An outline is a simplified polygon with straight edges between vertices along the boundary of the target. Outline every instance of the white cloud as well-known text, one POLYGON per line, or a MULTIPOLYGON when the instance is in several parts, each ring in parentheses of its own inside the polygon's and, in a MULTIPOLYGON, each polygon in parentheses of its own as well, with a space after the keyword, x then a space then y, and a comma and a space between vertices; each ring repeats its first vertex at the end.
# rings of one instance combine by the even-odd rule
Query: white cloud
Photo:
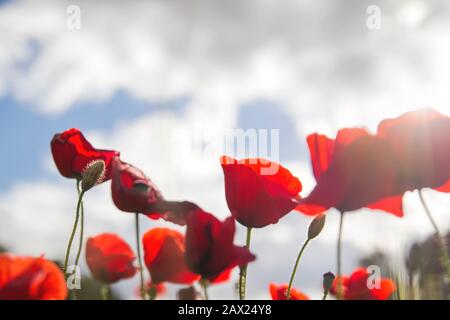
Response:
POLYGON ((285 1, 282 6, 276 1, 197 1, 151 1, 129 1, 125 7, 121 1, 80 1, 82 30, 71 31, 66 28, 66 8, 69 2, 48 0, 37 4, 32 1, 20 1, 0 7, 0 31, 2 55, 0 62, 0 91, 30 102, 43 112, 50 113, 64 112, 79 101, 104 101, 121 89, 134 96, 152 102, 160 102, 185 95, 193 97, 192 108, 198 108, 200 114, 206 114, 213 123, 234 124, 238 104, 256 98, 269 98, 282 103, 298 121, 303 121, 299 134, 319 129, 331 130, 344 125, 373 125, 380 117, 397 114, 405 110, 429 104, 449 112, 448 96, 444 88, 442 64, 447 64, 449 38, 446 33, 448 7, 440 2, 381 1, 382 19, 381 30, 369 31, 365 25, 367 1, 350 1, 340 5, 317 1, 285 1), (414 32, 403 27, 406 19, 414 20, 414 32), (15 69, 17 63, 28 63, 26 68, 15 69))

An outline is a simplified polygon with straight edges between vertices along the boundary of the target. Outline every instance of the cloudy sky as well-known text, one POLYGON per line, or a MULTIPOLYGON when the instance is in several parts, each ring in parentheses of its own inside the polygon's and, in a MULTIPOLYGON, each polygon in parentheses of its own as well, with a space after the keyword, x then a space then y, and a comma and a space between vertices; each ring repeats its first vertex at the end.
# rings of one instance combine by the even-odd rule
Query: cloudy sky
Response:
MULTIPOLYGON (((0 243, 16 253, 62 258, 75 210, 75 183, 59 176, 50 156, 49 143, 54 133, 73 127, 79 127, 95 146, 120 150, 123 159, 143 169, 160 187, 167 198, 192 200, 223 219, 229 214, 224 197, 223 176, 218 160, 222 151, 217 147, 230 129, 279 129, 280 143, 278 160, 303 181, 305 195, 314 185, 305 138, 308 133, 319 132, 334 135, 337 129, 346 126, 365 126, 373 131, 380 120, 423 107, 432 107, 450 116, 450 33, 450 4, 446 1, 386 1, 346 0, 342 1, 254 0, 200 1, 166 0, 144 1, 8 1, 0 0, 0 168, 0 243), (366 23, 370 4, 380 8, 380 29, 370 29, 366 23), (70 4, 81 9, 80 29, 68 28, 70 4)), ((393 266, 401 265, 405 252, 413 241, 430 235, 432 231, 415 194, 411 193, 404 198, 406 217, 400 219, 383 212, 362 210, 348 216, 344 226, 344 272, 351 272, 360 257, 377 249, 391 253, 393 266)), ((287 283, 298 250, 305 238, 309 218, 293 212, 276 225, 254 232, 252 247, 259 259, 249 267, 248 294, 250 298, 268 298, 268 282, 287 283)), ((314 298, 320 297, 322 273, 335 270, 336 212, 330 211, 324 233, 307 248, 294 285, 314 298)), ((133 244, 133 216, 118 211, 111 203, 108 183, 89 191, 85 199, 87 235, 108 231, 116 232, 133 244)), ((450 196, 427 191, 426 197, 443 231, 450 230, 450 218, 446 209, 450 204, 450 196)), ((211 298, 233 298, 233 290, 231 284, 211 288, 211 298)), ((124 298, 132 298, 137 278, 116 285, 124 298)), ((143 219, 143 231, 155 226, 174 226, 143 219)), ((244 231, 238 227, 237 243, 243 243, 244 231)))

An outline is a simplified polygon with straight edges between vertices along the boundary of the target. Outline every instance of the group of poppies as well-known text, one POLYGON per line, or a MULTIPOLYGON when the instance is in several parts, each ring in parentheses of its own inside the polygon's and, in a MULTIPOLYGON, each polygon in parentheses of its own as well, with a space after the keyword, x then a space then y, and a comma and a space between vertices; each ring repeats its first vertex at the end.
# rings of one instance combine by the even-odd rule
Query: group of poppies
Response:
MULTIPOLYGON (((192 202, 166 200, 158 188, 141 170, 121 160, 119 152, 94 148, 77 128, 55 135, 51 143, 53 159, 62 176, 76 180, 79 197, 76 218, 70 239, 63 271, 51 262, 43 258, 20 257, 9 254, 0 255, 0 299, 65 299, 68 295, 65 278, 70 276, 67 268, 70 251, 77 226, 81 227, 76 266, 83 246, 83 194, 96 185, 111 180, 111 191, 113 202, 119 210, 135 214, 138 265, 135 264, 136 255, 127 243, 116 234, 106 233, 91 237, 86 242, 85 253, 87 264, 94 278, 106 286, 139 273, 141 282, 140 297, 144 299, 154 299, 165 283, 192 285, 197 282, 204 290, 203 298, 207 297, 207 286, 229 280, 231 271, 236 267, 240 268, 239 297, 244 300, 247 264, 257 259, 249 250, 252 229, 261 228, 276 223, 284 216, 294 210, 317 217, 311 223, 307 241, 300 251, 289 286, 270 284, 269 290, 273 299, 306 300, 308 296, 291 287, 301 254, 309 241, 320 233, 324 223, 324 212, 331 208, 337 209, 341 214, 364 207, 383 210, 398 216, 403 216, 402 197, 406 191, 428 188, 450 193, 450 118, 430 109, 423 109, 380 122, 376 135, 360 128, 347 128, 339 130, 334 140, 319 134, 310 134, 307 138, 316 185, 307 197, 301 198, 302 183, 290 171, 277 163, 258 158, 237 160, 227 156, 221 157, 220 161, 224 174, 226 200, 232 216, 222 221, 192 202), (148 231, 141 238, 139 234, 139 214, 154 219, 162 219, 186 227, 185 234, 166 228, 155 228, 148 231), (247 228, 246 246, 234 245, 235 220, 247 228), (151 279, 145 283, 139 243, 143 244, 144 261, 151 279)), ((388 299, 396 289, 393 280, 382 278, 380 286, 368 288, 367 280, 370 275, 367 270, 358 267, 351 276, 341 276, 338 263, 337 277, 324 277, 324 299, 328 292, 342 299, 388 299)), ((193 299, 199 297, 193 286, 179 292, 179 298, 193 299)))

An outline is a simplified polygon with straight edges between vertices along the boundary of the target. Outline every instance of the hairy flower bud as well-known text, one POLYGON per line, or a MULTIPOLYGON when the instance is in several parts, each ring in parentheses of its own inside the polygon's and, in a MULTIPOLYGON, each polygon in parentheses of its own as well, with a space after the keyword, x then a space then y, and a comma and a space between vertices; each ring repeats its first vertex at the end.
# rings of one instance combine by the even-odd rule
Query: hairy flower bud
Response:
POLYGON ((321 232, 325 224, 326 218, 325 214, 320 214, 313 219, 308 229, 308 237, 309 239, 313 239, 318 236, 321 232))
POLYGON ((82 173, 81 188, 84 193, 96 185, 101 183, 105 177, 105 162, 102 160, 94 160, 87 164, 85 168, 82 173))

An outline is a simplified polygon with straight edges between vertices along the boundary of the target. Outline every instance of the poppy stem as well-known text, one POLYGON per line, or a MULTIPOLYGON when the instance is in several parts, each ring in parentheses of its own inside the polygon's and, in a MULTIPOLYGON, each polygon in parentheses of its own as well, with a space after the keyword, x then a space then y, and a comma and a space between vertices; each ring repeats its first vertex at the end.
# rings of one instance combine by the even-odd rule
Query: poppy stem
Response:
POLYGON ((341 212, 340 215, 339 229, 338 233, 337 248, 337 299, 340 300, 342 299, 342 279, 341 275, 342 267, 342 233, 344 216, 344 212, 341 212))
POLYGON ((150 287, 148 291, 148 294, 149 300, 155 300, 157 296, 157 290, 156 285, 152 282, 151 281, 150 287))
POLYGON ((137 212, 135 215, 135 227, 137 250, 139 267, 140 275, 140 288, 141 296, 143 300, 146 300, 146 294, 144 284, 144 280, 143 267, 141 255, 140 237, 139 220, 139 215, 137 212))
POLYGON ((300 260, 303 253, 306 247, 311 239, 309 237, 304 243, 301 248, 298 255, 292 272, 287 290, 286 295, 287 300, 291 299, 290 298, 290 293, 295 276, 300 260))
POLYGON ((442 267, 446 272, 447 281, 447 285, 448 285, 448 281, 450 281, 450 266, 448 253, 445 239, 442 235, 436 222, 433 217, 429 208, 424 199, 422 189, 420 189, 419 192, 419 197, 423 207, 435 231, 437 240, 438 240, 439 245, 441 253, 440 254, 440 259, 439 259, 442 267))
MULTIPOLYGON (((79 261, 81 254, 83 244, 84 228, 84 208, 83 201, 81 201, 80 216, 80 231, 79 246, 75 262, 75 266, 78 266, 79 261)), ((81 193, 80 184, 77 185, 78 189, 78 194, 80 195, 81 193)))
MULTIPOLYGON (((244 264, 246 265, 241 266, 240 270, 239 287, 239 294, 240 300, 245 300, 246 290, 246 284, 247 268, 248 264, 244 264)), ((252 229, 251 227, 247 227, 246 243, 245 247, 248 249, 250 248, 251 236, 252 229)))
POLYGON ((64 263, 63 271, 66 277, 67 266, 68 268, 68 262, 70 255, 71 248, 74 238, 76 232, 79 219, 80 215, 80 209, 84 192, 83 190, 79 195, 78 198, 77 206, 76 211, 76 216, 72 231, 70 237, 66 251, 64 263))
POLYGON ((207 291, 208 287, 208 282, 209 281, 201 279, 203 280, 200 281, 201 286, 203 290, 204 299, 207 300, 209 300, 208 289, 207 291))
POLYGON ((101 291, 101 296, 102 300, 110 300, 110 289, 109 285, 105 284, 103 284, 100 289, 101 291))
POLYGON ((326 299, 328 295, 328 291, 324 291, 324 293, 322 299, 322 300, 326 300, 326 299))

